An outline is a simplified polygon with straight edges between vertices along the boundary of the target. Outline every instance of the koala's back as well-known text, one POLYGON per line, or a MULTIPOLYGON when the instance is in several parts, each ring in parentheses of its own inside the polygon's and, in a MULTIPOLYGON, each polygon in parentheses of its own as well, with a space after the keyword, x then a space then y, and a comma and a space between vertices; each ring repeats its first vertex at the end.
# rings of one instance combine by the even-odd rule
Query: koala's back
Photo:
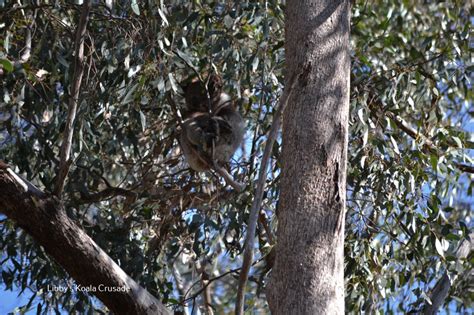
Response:
POLYGON ((218 161, 224 163, 228 162, 240 145, 243 139, 245 132, 245 122, 241 115, 237 111, 233 111, 224 117, 223 118, 228 122, 231 127, 231 131, 227 132, 220 127, 220 131, 215 148, 214 158, 218 161))

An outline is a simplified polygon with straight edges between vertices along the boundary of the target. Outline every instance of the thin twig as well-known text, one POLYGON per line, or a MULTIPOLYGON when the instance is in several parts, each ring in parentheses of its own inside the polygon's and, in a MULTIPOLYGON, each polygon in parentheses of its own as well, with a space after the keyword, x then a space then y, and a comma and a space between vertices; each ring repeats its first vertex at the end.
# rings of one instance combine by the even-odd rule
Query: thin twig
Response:
POLYGON ((94 203, 104 201, 113 198, 117 196, 123 196, 132 200, 136 200, 138 194, 132 191, 123 188, 115 187, 108 187, 101 191, 94 193, 81 193, 80 203, 94 203))
POLYGON ((178 107, 174 101, 170 93, 167 93, 166 98, 167 96, 168 103, 169 103, 176 120, 178 124, 178 126, 181 126, 183 124, 183 120, 181 112, 180 112, 178 107))
POLYGON ((214 313, 213 311, 211 302, 212 300, 210 292, 210 287, 208 283, 209 281, 209 277, 206 272, 204 267, 198 259, 195 263, 195 267, 197 272, 198 272, 203 289, 202 293, 203 305, 205 312, 206 315, 213 315, 214 313))
MULTIPOLYGON (((429 138, 423 134, 417 131, 406 123, 406 122, 397 116, 393 113, 385 110, 384 114, 394 122, 397 126, 399 128, 403 131, 409 136, 416 141, 416 140, 420 140, 426 145, 428 149, 433 150, 437 147, 434 142, 429 138)), ((454 165, 460 170, 464 172, 474 174, 474 166, 472 165, 465 164, 454 162, 454 165)))
POLYGON ((204 80, 203 79, 198 71, 190 62, 180 55, 178 51, 172 50, 173 54, 183 61, 189 68, 191 68, 196 75, 200 82, 204 84, 204 80))
POLYGON ((246 185, 242 183, 240 183, 234 180, 232 176, 229 174, 225 168, 221 166, 216 163, 213 163, 213 168, 219 175, 223 177, 226 183, 232 187, 238 192, 242 192, 245 189, 246 185))
POLYGON ((193 287, 198 284, 201 283, 201 279, 200 279, 191 285, 184 296, 183 303, 184 304, 189 301, 194 299, 204 291, 207 287, 209 285, 213 282, 218 280, 232 273, 234 273, 238 272, 241 268, 240 267, 238 268, 232 269, 226 272, 211 279, 210 278, 206 284, 205 284, 197 291, 191 296, 188 299, 187 296, 193 287))
MULTIPOLYGON (((194 299, 204 291, 211 283, 220 279, 230 274, 239 272, 242 268, 243 267, 239 267, 239 268, 232 269, 227 271, 222 274, 219 275, 208 280, 208 282, 191 296, 188 298, 186 298, 188 294, 189 294, 193 287, 202 282, 200 279, 193 283, 188 289, 186 293, 182 302, 184 304, 189 301, 194 299)), ((252 263, 252 266, 257 264, 263 260, 266 256, 265 256, 258 259, 252 263)))
POLYGON ((474 167, 473 165, 469 165, 460 163, 455 163, 455 166, 460 170, 464 172, 474 174, 474 167))
POLYGON ((262 202, 266 179, 267 169, 270 155, 280 127, 282 114, 287 104, 293 90, 298 80, 296 80, 297 77, 295 72, 289 82, 289 87, 284 92, 280 100, 274 116, 272 127, 269 134, 262 159, 256 188, 254 198, 250 212, 248 227, 244 248, 244 254, 241 273, 239 279, 239 285, 237 293, 237 298, 235 310, 235 315, 243 315, 245 295, 245 287, 247 282, 251 264, 253 257, 254 238, 257 224, 258 216, 262 202))
MULTIPOLYGON (((172 274, 174 278, 176 284, 176 288, 180 296, 184 298, 185 292, 186 290, 184 281, 178 269, 175 264, 173 264, 172 269, 172 274)), ((184 306, 183 311, 184 315, 188 315, 189 313, 188 309, 185 307, 184 306)))
POLYGON ((61 147, 59 171, 56 182, 54 193, 56 196, 60 196, 64 189, 65 183, 72 161, 70 157, 71 151, 74 126, 78 104, 78 100, 84 71, 84 66, 83 62, 84 56, 84 37, 85 37, 89 14, 91 1, 90 0, 86 0, 83 5, 81 16, 76 32, 75 43, 75 56, 73 82, 69 103, 68 114, 61 147))

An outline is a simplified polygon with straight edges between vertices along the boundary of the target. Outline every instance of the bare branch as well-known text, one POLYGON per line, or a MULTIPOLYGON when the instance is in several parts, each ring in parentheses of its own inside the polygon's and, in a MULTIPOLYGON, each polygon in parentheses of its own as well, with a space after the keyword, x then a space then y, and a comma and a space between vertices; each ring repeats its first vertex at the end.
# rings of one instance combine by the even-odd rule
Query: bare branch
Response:
POLYGON ((78 102, 84 69, 83 58, 84 60, 84 40, 86 32, 86 28, 88 21, 91 2, 90 0, 86 0, 83 5, 80 21, 76 31, 75 46, 75 52, 74 73, 73 78, 67 118, 66 124, 63 136, 63 141, 61 146, 59 171, 56 182, 54 193, 56 196, 60 196, 64 189, 66 178, 68 174, 72 160, 70 157, 71 151, 74 126, 78 104, 78 102))
POLYGON ((420 140, 430 147, 433 147, 433 142, 427 137, 420 133, 419 133, 399 117, 398 117, 393 113, 389 111, 385 111, 385 115, 389 118, 403 131, 412 138, 416 140, 420 140))
MULTIPOLYGON (((184 304, 189 301, 194 299, 204 291, 211 283, 220 279, 230 274, 237 273, 241 270, 241 267, 233 269, 232 269, 225 272, 224 273, 210 279, 197 291, 191 296, 188 298, 186 298, 194 286, 198 285, 202 281, 200 279, 193 283, 188 289, 184 296, 182 303, 184 304)), ((252 263, 252 266, 257 264, 264 259, 265 259, 266 256, 260 258, 252 263)))
POLYGON ((195 263, 195 267, 197 272, 198 272, 202 286, 203 291, 202 292, 202 297, 204 305, 205 314, 208 315, 214 315, 211 302, 212 302, 211 292, 210 291, 210 287, 209 276, 205 270, 205 268, 199 260, 198 259, 195 263))
POLYGON ((136 200, 137 196, 135 192, 123 188, 115 187, 109 187, 99 192, 93 193, 81 193, 81 202, 86 203, 93 203, 103 201, 120 195, 130 199, 131 200, 136 200))
POLYGON ((473 165, 469 165, 460 163, 457 163, 455 164, 458 169, 464 172, 474 174, 474 167, 473 165))
POLYGON ((227 171, 224 167, 220 166, 216 163, 212 163, 215 165, 213 167, 216 172, 223 177, 227 184, 231 186, 238 192, 242 192, 245 188, 245 184, 240 183, 236 182, 233 178, 227 171))
MULTIPOLYGON (((172 271, 173 276, 175 280, 176 286, 176 288, 181 298, 184 298, 185 293, 187 289, 183 279, 180 273, 180 272, 176 266, 176 264, 173 264, 172 271)), ((188 315, 189 313, 188 309, 185 306, 183 309, 184 315, 188 315)))
POLYGON ((189 301, 194 299, 204 291, 211 283, 220 279, 228 275, 233 273, 237 273, 241 268, 236 268, 225 272, 222 274, 210 279, 197 291, 191 296, 188 298, 186 298, 187 296, 190 292, 193 287, 200 283, 201 283, 201 279, 200 279, 192 284, 188 289, 183 299, 183 304, 184 304, 189 301))
POLYGON ((267 169, 272 148, 277 136, 280 127, 282 115, 294 88, 298 80, 296 80, 297 77, 296 72, 289 81, 289 86, 284 92, 280 100, 273 119, 273 123, 265 147, 259 171, 258 179, 255 191, 254 198, 250 212, 248 227, 245 242, 242 269, 240 273, 235 310, 235 315, 243 315, 244 311, 245 293, 245 287, 247 282, 253 256, 254 240, 258 217, 262 202, 267 174, 267 169))
POLYGON ((91 292, 99 298, 114 314, 170 314, 163 304, 131 278, 72 220, 68 217, 60 200, 55 196, 44 193, 29 182, 18 175, 7 165, 0 161, 0 211, 13 220, 23 229, 62 267, 81 285, 94 288, 91 292))

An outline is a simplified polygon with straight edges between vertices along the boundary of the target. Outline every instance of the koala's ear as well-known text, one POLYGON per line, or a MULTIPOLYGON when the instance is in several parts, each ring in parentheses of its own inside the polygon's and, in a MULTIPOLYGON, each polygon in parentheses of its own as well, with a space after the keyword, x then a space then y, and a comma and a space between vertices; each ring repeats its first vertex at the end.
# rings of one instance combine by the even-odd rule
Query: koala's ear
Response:
POLYGON ((190 80, 186 85, 185 83, 183 88, 185 101, 186 103, 187 111, 192 112, 190 113, 197 112, 207 112, 207 107, 203 104, 207 104, 207 96, 201 82, 198 78, 190 80))
POLYGON ((185 94, 187 90, 198 82, 199 82, 199 79, 195 76, 191 76, 186 79, 178 83, 178 84, 183 91, 185 94))
POLYGON ((209 76, 208 85, 208 89, 211 95, 214 96, 215 96, 221 93, 223 88, 223 81, 221 77, 217 74, 214 73, 209 76))

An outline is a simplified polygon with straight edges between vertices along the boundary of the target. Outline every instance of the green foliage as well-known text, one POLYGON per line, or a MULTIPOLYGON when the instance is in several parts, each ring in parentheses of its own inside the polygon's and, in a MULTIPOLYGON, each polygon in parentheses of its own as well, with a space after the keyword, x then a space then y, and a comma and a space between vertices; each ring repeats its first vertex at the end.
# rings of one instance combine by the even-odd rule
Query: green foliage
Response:
MULTIPOLYGON (((353 48, 350 169, 348 176, 348 211, 346 247, 347 306, 349 311, 378 313, 419 310, 433 285, 447 269, 466 278, 469 274, 461 269, 453 270, 456 264, 452 255, 460 240, 467 237, 468 231, 464 228, 472 219, 472 175, 464 172, 463 164, 472 165, 473 161, 473 144, 468 137, 472 112, 472 74, 469 70, 469 14, 467 7, 448 2, 440 3, 431 1, 419 6, 407 0, 400 4, 388 1, 362 2, 354 8, 352 20, 353 48)), ((472 308, 472 288, 457 299, 457 307, 472 308)), ((461 291, 454 287, 447 302, 455 298, 461 291)))
MULTIPOLYGON (((74 161, 65 190, 67 211, 125 271, 172 308, 182 309, 184 302, 202 304, 201 277, 218 278, 210 285, 215 313, 221 314, 233 309, 236 282, 234 269, 239 267, 242 242, 265 137, 272 123, 273 109, 282 87, 284 60, 284 16, 281 1, 242 1, 235 5, 222 1, 118 1, 111 10, 100 4, 93 4, 86 38, 85 71, 73 141, 74 161), (250 184, 241 195, 229 190, 218 177, 189 171, 179 152, 176 137, 178 126, 176 112, 184 105, 180 84, 198 71, 202 76, 214 71, 222 75, 226 90, 233 96, 247 120, 246 142, 230 164, 235 179, 250 184)), ((473 295, 462 266, 454 256, 454 250, 472 227, 472 177, 461 167, 473 165, 473 146, 466 127, 472 113, 472 66, 469 62, 469 14, 466 6, 428 1, 422 5, 376 1, 355 3, 352 19, 352 82, 346 237, 346 305, 348 312, 391 313, 418 310, 445 269, 460 276, 446 301, 459 310, 469 308, 473 295)), ((38 5, 34 2, 3 1, 0 8, 0 156, 43 190, 53 190, 74 68, 74 34, 82 6, 63 1, 38 5)), ((32 296, 30 307, 44 314, 63 307, 69 311, 90 312, 103 307, 89 296, 72 290, 65 293, 47 291, 47 285, 66 286, 71 280, 14 222, 4 220, 1 225, 2 271, 1 282, 9 289, 18 289, 32 296)), ((259 258, 268 253, 276 222, 274 212, 278 196, 280 142, 274 145, 264 204, 268 226, 259 226, 259 258)), ((268 312, 263 291, 266 270, 264 261, 254 266, 247 298, 255 312, 268 312)))

